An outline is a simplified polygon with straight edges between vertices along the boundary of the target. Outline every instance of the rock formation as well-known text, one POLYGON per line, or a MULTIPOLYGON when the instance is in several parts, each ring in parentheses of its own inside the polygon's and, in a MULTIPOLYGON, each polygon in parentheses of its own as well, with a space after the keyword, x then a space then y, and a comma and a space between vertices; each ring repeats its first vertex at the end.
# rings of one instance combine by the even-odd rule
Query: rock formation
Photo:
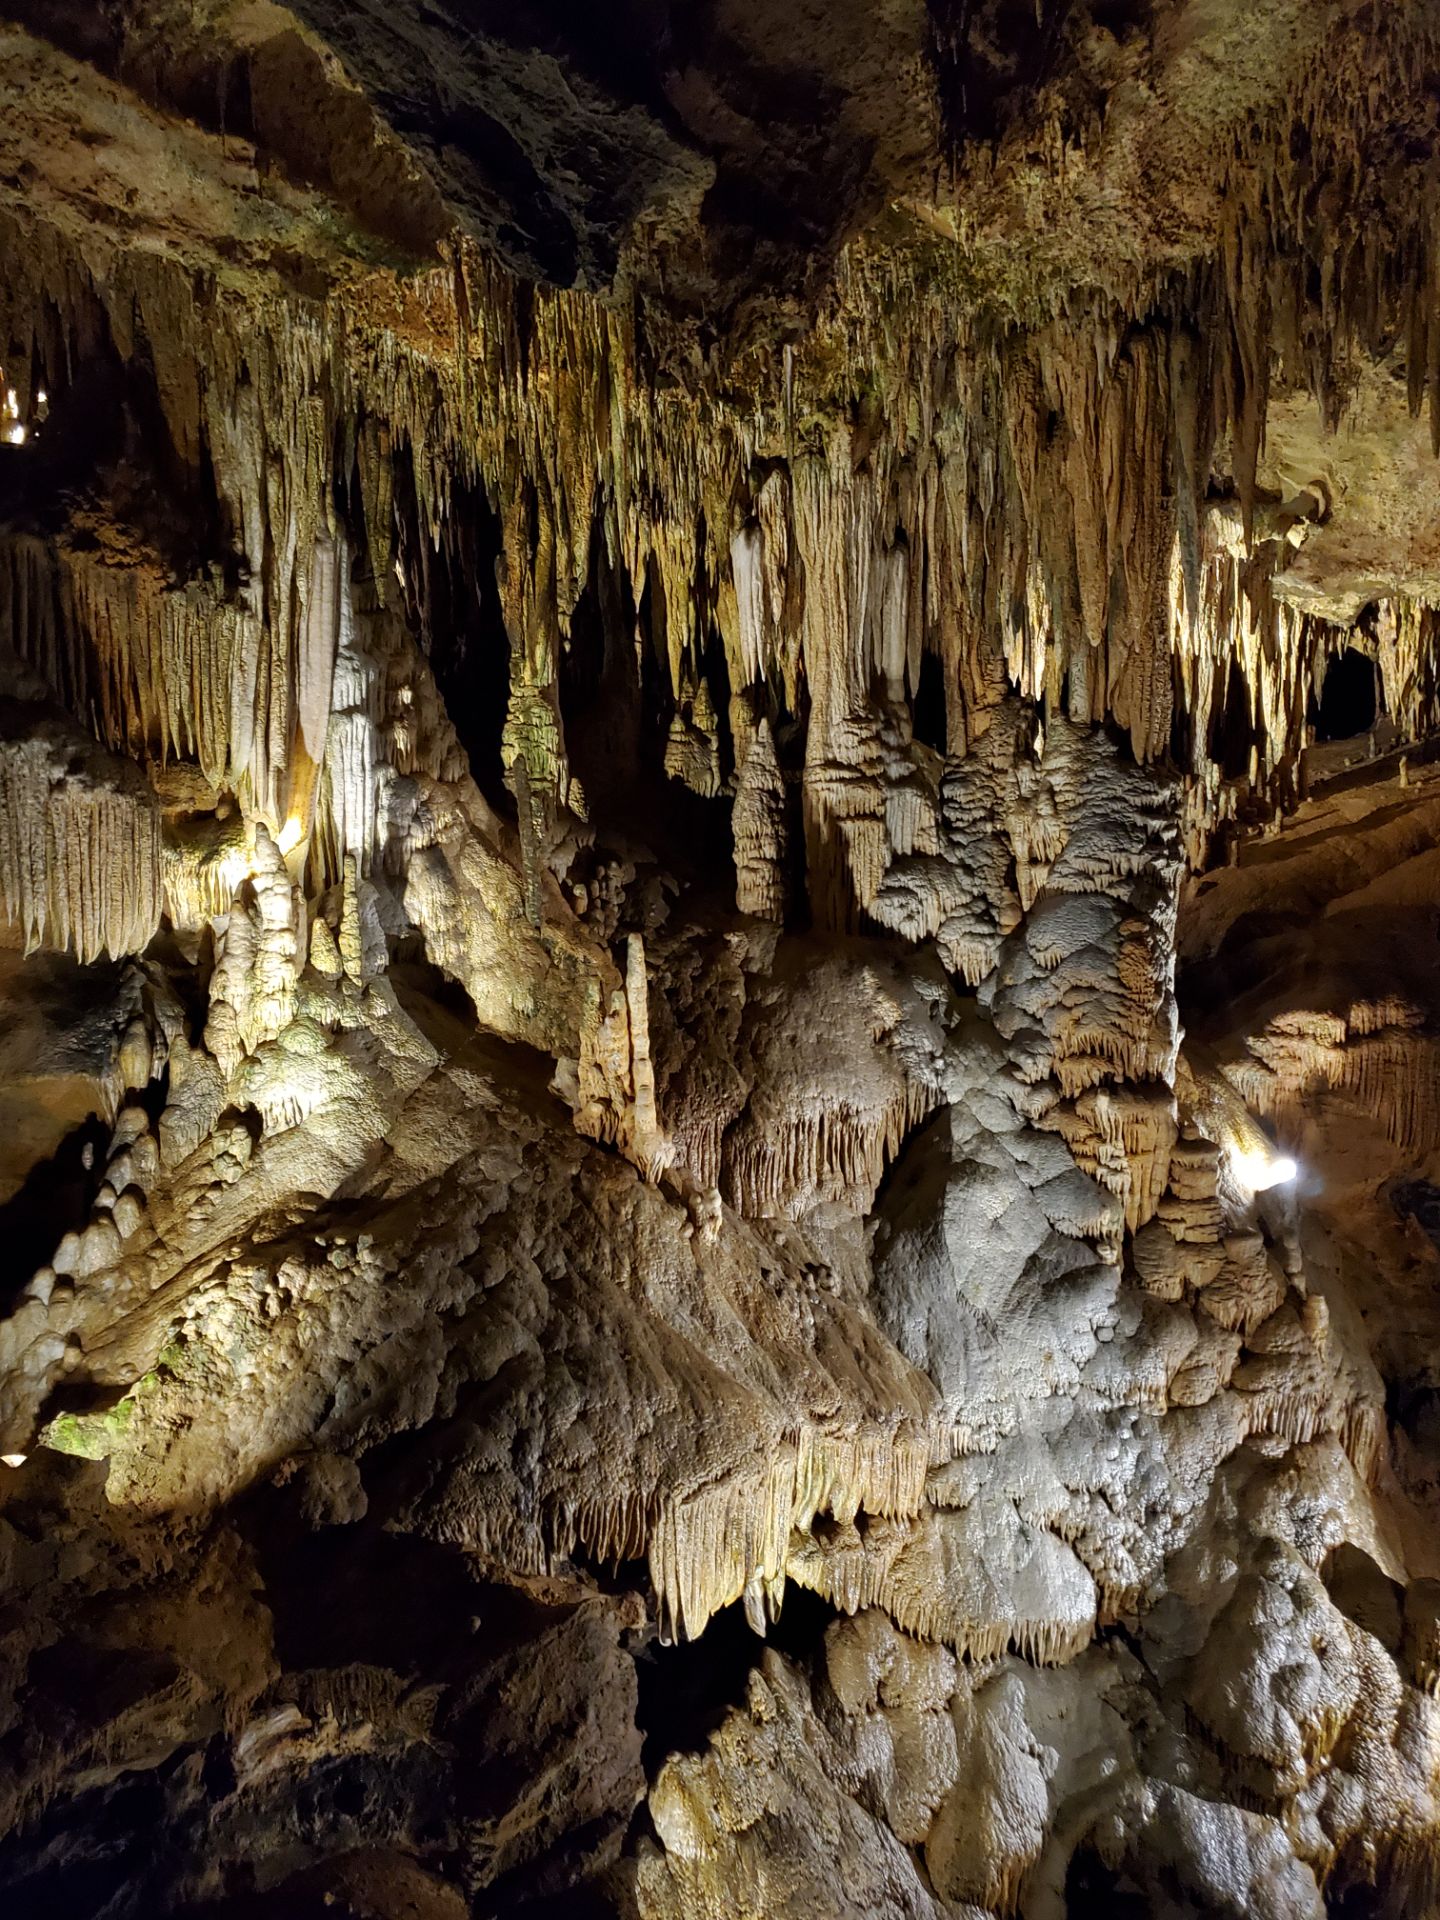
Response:
POLYGON ((617 1919, 1420 1915, 1440 1910, 1440 16, 1436 0, 851 0, 832 5, 280 0, 10 0, 0 27, 0 1839, 5 1915, 613 1916, 617 1919))

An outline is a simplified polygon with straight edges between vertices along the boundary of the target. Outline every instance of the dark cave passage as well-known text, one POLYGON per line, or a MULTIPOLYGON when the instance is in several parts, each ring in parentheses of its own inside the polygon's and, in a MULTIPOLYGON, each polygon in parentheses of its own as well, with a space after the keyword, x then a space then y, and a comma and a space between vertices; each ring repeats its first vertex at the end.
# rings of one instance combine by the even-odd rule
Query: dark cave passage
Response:
POLYGON ((938 654, 928 649, 921 656, 919 679, 913 701, 913 731, 916 740, 942 754, 947 750, 947 708, 944 666, 938 654))
POLYGON ((765 1637, 753 1632, 739 1600, 715 1614, 697 1639, 666 1646, 653 1639, 635 1654, 640 1697, 636 1716, 644 1738, 642 1757, 647 1777, 652 1780, 665 1760, 675 1753, 700 1753, 731 1709, 744 1704, 749 1675, 759 1666, 767 1647, 803 1664, 818 1654, 829 1626, 842 1615, 820 1596, 789 1581, 779 1619, 769 1624, 765 1637))
POLYGON ((1068 1920, 1148 1920, 1153 1910, 1147 1899, 1126 1875, 1109 1867, 1093 1848, 1081 1846, 1071 1857, 1065 1878, 1065 1913, 1068 1920))
POLYGON ((1350 739, 1367 732, 1375 725, 1379 710, 1378 673, 1375 661, 1355 648, 1347 648, 1329 661, 1314 716, 1317 742, 1329 742, 1350 739))
POLYGON ((4 1250, 0 1299, 9 1300, 12 1281, 17 1287, 51 1256, 64 1232, 83 1229, 104 1175, 104 1157, 111 1129, 98 1115, 92 1115, 67 1135, 51 1157, 36 1163, 19 1189, 0 1206, 0 1245, 4 1250))
MULTIPOLYGON (((495 574, 503 546, 501 523, 480 486, 459 479, 439 543, 431 538, 419 495, 413 454, 406 449, 395 457, 394 530, 403 602, 408 623, 419 638, 449 718, 468 759, 472 776, 490 805, 513 818, 514 804, 503 773, 502 734, 510 691, 510 648, 495 574)), ((379 593, 379 582, 367 582, 372 592, 379 593)), ((364 555, 364 544, 357 542, 357 555, 364 555)))

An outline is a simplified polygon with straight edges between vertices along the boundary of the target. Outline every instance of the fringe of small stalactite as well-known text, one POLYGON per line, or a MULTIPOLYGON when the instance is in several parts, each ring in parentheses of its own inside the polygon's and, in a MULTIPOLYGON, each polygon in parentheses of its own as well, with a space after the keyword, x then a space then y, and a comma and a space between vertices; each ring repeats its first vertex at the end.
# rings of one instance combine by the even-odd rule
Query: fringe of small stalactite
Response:
POLYGON ((859 1510, 889 1515, 918 1513, 923 1503, 925 1479, 937 1451, 934 1436, 903 1437, 892 1433, 835 1437, 805 1429, 781 1449, 756 1483, 733 1481, 703 1490, 688 1500, 666 1502, 657 1517, 646 1546, 663 1631, 672 1637, 696 1638, 711 1615, 757 1585, 776 1587, 784 1582, 791 1533, 823 1508, 849 1514, 859 1510))
POLYGON ((1388 1431, 1383 1407, 1356 1401, 1337 1407, 1333 1396, 1287 1385, 1282 1388, 1245 1393, 1248 1433, 1282 1438, 1294 1446, 1307 1445, 1324 1438, 1335 1437, 1363 1483, 1374 1487, 1381 1466, 1388 1456, 1388 1431))
POLYGON ((1018 1616, 985 1620, 960 1619, 941 1595, 928 1595, 909 1590, 896 1580, 890 1563, 860 1554, 826 1555, 818 1571, 802 1560, 791 1559, 789 1575, 851 1617, 873 1607, 883 1610, 901 1630, 925 1641, 948 1646, 962 1658, 976 1665, 994 1661, 1011 1651, 1036 1666, 1065 1667, 1079 1657, 1094 1640, 1099 1610, 1072 1621, 1018 1616))
MULTIPOLYGON (((1011 1615, 977 1620, 960 1615, 941 1589, 923 1590, 897 1576, 896 1561, 904 1540, 891 1542, 892 1551, 868 1551, 860 1535, 821 1550, 790 1553, 787 1574, 851 1616, 874 1606, 886 1612, 902 1630, 947 1646, 974 1663, 995 1660, 1011 1650, 1036 1665, 1056 1666, 1071 1663, 1090 1645, 1100 1625, 1127 1617, 1143 1607, 1144 1591, 1131 1580, 1114 1580, 1095 1560, 1089 1520, 1060 1509, 1026 1515, 1037 1535, 1048 1533, 1073 1552, 1095 1591, 1094 1606, 1070 1617, 1011 1615)), ((1374 1486, 1386 1455, 1387 1433, 1383 1408, 1356 1400, 1337 1407, 1334 1397, 1290 1389, 1241 1395, 1248 1434, 1279 1436, 1297 1446, 1334 1436, 1365 1485, 1374 1486)), ((1130 1400, 1159 1417, 1170 1409, 1162 1382, 1151 1391, 1141 1391, 1130 1400)))
POLYGON ((1336 1901, 1350 1888, 1372 1888, 1387 1901, 1386 1912, 1421 1915, 1433 1912, 1440 1901, 1440 1825, 1414 1822, 1383 1832, 1368 1824, 1365 1830, 1350 1837, 1316 1868, 1320 1888, 1336 1901))
POLYGON ((44 736, 0 741, 0 890, 7 919, 21 931, 27 952, 41 946, 72 950, 83 963, 143 950, 158 928, 163 902, 159 812, 142 782, 112 786, 86 767, 82 759, 44 736))
POLYGON ((742 1118, 723 1135, 723 1184, 737 1210, 751 1218, 783 1213, 820 1195, 831 1200, 872 1195, 907 1136, 928 1117, 938 1103, 934 1091, 907 1079, 895 1097, 880 1107, 861 1110, 841 1104, 781 1120, 742 1118))
POLYGON ((1185 841, 1190 865, 1203 865, 1215 827, 1237 814, 1243 801, 1263 803, 1271 819, 1296 806, 1308 794, 1304 749, 1309 737, 1309 715, 1318 701, 1330 661, 1352 646, 1375 658, 1381 706, 1401 745, 1425 740, 1440 728, 1440 615, 1405 597, 1382 600, 1364 629, 1344 628, 1302 612, 1274 595, 1270 577, 1286 563, 1288 548, 1275 541, 1250 558, 1234 532, 1218 543, 1202 569, 1194 618, 1176 623, 1174 666, 1187 743, 1179 757, 1187 779, 1185 841), (1237 715, 1231 703, 1238 690, 1243 705, 1237 715))
POLYGON ((1440 1145, 1440 1042, 1422 1030, 1414 1008, 1361 1002, 1348 1016, 1300 1014, 1274 1021, 1249 1043, 1250 1053, 1231 1068, 1231 1076, 1246 1102, 1260 1113, 1284 1123, 1302 1118, 1306 1099, 1319 1087, 1350 1098, 1361 1111, 1378 1117, 1390 1143, 1410 1154, 1425 1155, 1440 1145))
POLYGON ((685 1496, 619 1490, 609 1497, 559 1497, 546 1502, 544 1518, 473 1501, 446 1521, 447 1532, 471 1549, 525 1575, 548 1572, 556 1560, 580 1552, 609 1564, 647 1559, 662 1633, 669 1641, 698 1638, 712 1614, 744 1597, 753 1617, 783 1586, 792 1531, 808 1527, 817 1511, 912 1516, 923 1508, 927 1472, 959 1448, 949 1430, 881 1431, 841 1436, 803 1427, 776 1446, 771 1457, 685 1496))

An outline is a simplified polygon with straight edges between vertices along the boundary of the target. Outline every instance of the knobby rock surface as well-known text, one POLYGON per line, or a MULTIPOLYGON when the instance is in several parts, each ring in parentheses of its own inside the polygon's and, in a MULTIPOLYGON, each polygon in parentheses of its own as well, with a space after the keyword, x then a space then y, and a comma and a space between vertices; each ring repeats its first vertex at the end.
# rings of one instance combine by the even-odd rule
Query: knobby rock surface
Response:
POLYGON ((0 1908, 14 1916, 922 1920, 1419 1916, 1440 1910, 1440 11, 1437 0, 623 0, 598 11, 556 0, 7 0, 0 35, 0 1908))

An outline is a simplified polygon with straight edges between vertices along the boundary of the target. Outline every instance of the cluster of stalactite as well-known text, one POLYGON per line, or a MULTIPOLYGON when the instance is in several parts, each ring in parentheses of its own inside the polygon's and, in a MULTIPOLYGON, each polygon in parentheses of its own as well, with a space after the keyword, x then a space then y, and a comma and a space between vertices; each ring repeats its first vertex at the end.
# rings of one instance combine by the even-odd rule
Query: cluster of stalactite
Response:
MULTIPOLYGON (((10 270, 0 313, 8 379, 25 414, 31 385, 106 354, 152 382, 179 471, 212 476, 240 582, 229 590, 5 535, 0 603, 7 639, 111 745, 153 760, 189 755, 274 831, 311 828, 332 713, 349 571, 363 572, 382 607, 393 604, 401 466, 424 542, 451 542, 454 489, 483 487, 501 517, 500 600, 511 655, 502 750, 535 868, 563 808, 575 803, 558 693, 560 653, 598 565, 626 584, 671 706, 666 770, 711 797, 733 779, 742 804, 742 891, 765 911, 780 898, 775 725, 805 718, 801 775, 812 910, 821 924, 854 924, 884 871, 883 833, 863 790, 880 781, 902 811, 924 661, 937 660, 944 712, 933 743, 953 757, 969 749, 1006 685, 1079 721, 1113 720, 1145 761, 1168 751, 1179 719, 1199 797, 1192 843, 1231 805, 1208 754, 1228 685, 1220 662, 1241 657, 1251 700, 1255 782, 1282 802, 1293 789, 1315 647, 1305 623, 1241 574, 1256 525, 1256 470, 1272 376, 1305 383, 1333 414, 1351 354, 1405 340, 1413 405, 1440 410, 1440 244, 1424 194, 1377 196, 1365 159, 1397 84, 1422 60, 1413 22, 1373 23, 1355 45, 1370 81, 1357 102, 1330 68, 1305 82, 1306 152, 1264 128, 1236 147, 1213 259, 1004 317, 958 294, 975 262, 936 235, 901 252, 856 240, 809 335, 769 364, 758 350, 652 385, 638 304, 526 289, 468 247, 410 281, 336 289, 327 305, 292 296, 260 306, 157 255, 76 251, 54 229, 11 211, 0 237, 10 270), (1229 451, 1239 532, 1206 513, 1217 447, 1229 451)), ((1405 607, 1394 614, 1398 707, 1429 708, 1407 640, 1424 618, 1405 607)), ((374 857, 377 827, 342 810, 360 855, 374 857)))
MULTIPOLYGON (((154 795, 135 766, 101 751, 59 711, 32 699, 0 698, 0 924, 8 921, 28 950, 41 946, 72 949, 83 962, 140 951, 149 943, 159 926, 163 904, 160 816, 154 795)), ((8 692, 35 690, 0 647, 0 671, 10 682, 8 692)))
POLYGON ((1195 619, 1176 628, 1175 667, 1182 714, 1177 756, 1184 774, 1187 853, 1193 865, 1203 865, 1216 827, 1243 810, 1262 823, 1278 819, 1309 795, 1312 774, 1305 747, 1330 663, 1351 648, 1374 661, 1378 707, 1387 722, 1385 740, 1393 747, 1424 741, 1440 722, 1440 685, 1436 685, 1435 611, 1414 599, 1390 598, 1377 601, 1357 627, 1344 627, 1297 608, 1275 592, 1273 581, 1288 552, 1283 540, 1266 539, 1249 549, 1238 526, 1238 509, 1219 509, 1208 517, 1214 535, 1200 577, 1195 619))
POLYGON ((142 793, 58 770, 43 739, 0 743, 0 893, 7 918, 22 931, 26 945, 73 949, 82 962, 142 950, 160 925, 161 862, 157 812, 142 793))

